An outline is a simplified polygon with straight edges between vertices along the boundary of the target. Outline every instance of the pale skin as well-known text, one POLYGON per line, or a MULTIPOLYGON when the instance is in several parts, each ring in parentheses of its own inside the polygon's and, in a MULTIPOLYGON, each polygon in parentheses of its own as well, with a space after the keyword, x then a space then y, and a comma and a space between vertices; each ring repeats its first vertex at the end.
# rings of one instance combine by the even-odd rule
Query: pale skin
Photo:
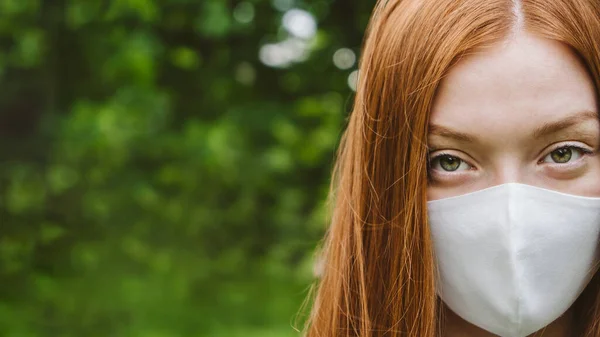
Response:
MULTIPOLYGON (((428 198, 432 200, 455 196, 505 183, 516 182, 583 196, 600 197, 600 129, 596 91, 591 77, 573 51, 563 44, 522 32, 502 42, 461 59, 442 80, 431 111, 429 140, 430 160, 428 198)), ((443 308, 445 337, 467 336, 474 337, 496 336, 467 322, 448 309, 443 308)), ((532 336, 561 337, 571 336, 571 310, 532 336)))

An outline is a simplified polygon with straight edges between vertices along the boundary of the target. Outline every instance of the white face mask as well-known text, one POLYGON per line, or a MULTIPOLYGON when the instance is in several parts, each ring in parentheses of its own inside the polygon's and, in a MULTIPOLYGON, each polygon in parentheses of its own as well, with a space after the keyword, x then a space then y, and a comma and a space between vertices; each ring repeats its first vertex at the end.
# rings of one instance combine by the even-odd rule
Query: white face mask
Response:
POLYGON ((526 336, 544 327, 562 315, 574 302, 586 286, 597 269, 600 226, 600 198, 581 197, 521 184, 509 183, 467 194, 428 202, 429 221, 437 260, 439 279, 438 294, 450 309, 468 322, 503 337, 519 337, 526 336))

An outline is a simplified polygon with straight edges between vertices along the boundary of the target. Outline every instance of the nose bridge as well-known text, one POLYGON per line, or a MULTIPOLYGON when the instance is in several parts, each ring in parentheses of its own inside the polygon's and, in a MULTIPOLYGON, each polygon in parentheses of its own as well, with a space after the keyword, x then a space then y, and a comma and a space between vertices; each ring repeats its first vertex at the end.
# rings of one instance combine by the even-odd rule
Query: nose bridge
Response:
POLYGON ((517 155, 506 155, 495 163, 493 171, 493 184, 497 185, 509 183, 526 183, 525 179, 526 179, 525 173, 521 166, 517 155))

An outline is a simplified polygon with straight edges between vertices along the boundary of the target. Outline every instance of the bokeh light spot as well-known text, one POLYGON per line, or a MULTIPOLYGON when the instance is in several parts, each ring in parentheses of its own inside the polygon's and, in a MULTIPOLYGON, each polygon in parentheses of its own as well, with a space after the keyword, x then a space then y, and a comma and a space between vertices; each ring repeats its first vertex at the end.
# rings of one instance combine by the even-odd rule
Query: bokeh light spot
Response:
POLYGON ((358 90, 357 89, 358 78, 359 74, 358 70, 354 70, 348 77, 348 86, 354 91, 358 90))
POLYGON ((272 3, 273 7, 282 12, 285 12, 292 8, 294 5, 294 0, 273 0, 272 3))
POLYGON ((356 57, 355 53, 351 50, 347 48, 341 48, 336 51, 333 56, 333 62, 336 67, 343 70, 349 69, 354 65, 356 61, 356 57))
POLYGON ((282 19, 282 25, 290 34, 299 38, 309 39, 315 36, 317 29, 317 25, 316 20, 312 14, 304 10, 298 9, 291 9, 285 13, 282 19))
POLYGON ((233 13, 234 19, 239 22, 245 24, 250 23, 254 19, 255 13, 254 5, 252 3, 246 2, 242 2, 236 6, 233 13))

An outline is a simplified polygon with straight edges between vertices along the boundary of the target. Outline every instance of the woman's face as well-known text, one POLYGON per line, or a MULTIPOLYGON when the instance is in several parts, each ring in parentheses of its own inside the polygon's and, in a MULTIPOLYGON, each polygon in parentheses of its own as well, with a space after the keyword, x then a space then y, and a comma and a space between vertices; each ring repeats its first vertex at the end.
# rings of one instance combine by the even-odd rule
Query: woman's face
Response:
POLYGON ((428 139, 430 151, 428 198, 432 200, 454 196, 509 182, 516 182, 583 196, 600 196, 600 128, 595 90, 592 80, 583 65, 569 48, 557 42, 529 35, 521 34, 507 42, 468 56, 457 63, 441 83, 432 108, 428 139))

